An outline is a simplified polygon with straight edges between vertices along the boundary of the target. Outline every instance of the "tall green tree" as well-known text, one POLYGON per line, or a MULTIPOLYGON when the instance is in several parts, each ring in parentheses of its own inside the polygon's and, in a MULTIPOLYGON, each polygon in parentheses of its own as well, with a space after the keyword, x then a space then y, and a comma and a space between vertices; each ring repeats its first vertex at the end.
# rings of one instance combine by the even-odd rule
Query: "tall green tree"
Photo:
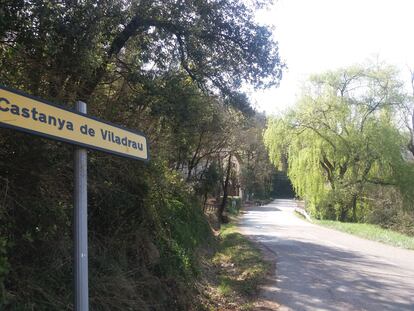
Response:
POLYGON ((408 149, 414 157, 414 71, 410 71, 411 96, 408 96, 407 100, 404 104, 403 106, 402 117, 404 126, 407 131, 408 141, 407 145, 408 149))
POLYGON ((274 189, 272 181, 275 173, 275 168, 270 161, 269 156, 263 141, 263 133, 266 127, 266 116, 259 113, 249 119, 246 125, 246 129, 243 130, 241 139, 239 141, 240 145, 240 149, 239 153, 243 162, 241 164, 242 168, 241 177, 243 186, 245 191, 245 196, 250 198, 253 197, 259 199, 269 199, 274 189))
POLYGON ((47 94, 53 97, 69 97, 89 101, 98 86, 102 87, 121 76, 123 71, 135 75, 153 75, 168 71, 172 68, 181 68, 205 90, 219 89, 225 96, 231 96, 244 81, 260 88, 277 84, 281 77, 283 65, 279 57, 277 43, 273 40, 270 29, 255 22, 254 10, 268 1, 236 1, 232 0, 216 1, 183 0, 177 1, 168 0, 152 1, 145 0, 125 1, 66 1, 58 3, 39 0, 27 2, 15 0, 6 2, 1 11, 0 37, 2 41, 1 56, 4 66, 13 69, 2 71, 1 82, 12 85, 13 80, 22 79, 33 94, 47 94))
MULTIPOLYGON (((194 174, 194 169, 183 178, 182 167, 194 167, 230 140, 226 131, 233 111, 237 114, 252 112, 244 95, 238 92, 239 86, 245 82, 261 87, 278 84, 283 67, 278 54, 277 44, 272 38, 270 29, 254 22, 254 9, 268 1, 130 0, 87 0, 83 1, 12 0, 0 2, 0 83, 69 107, 78 99, 86 100, 90 114, 146 133, 150 142, 151 162, 147 165, 93 152, 89 153, 89 203, 91 308, 95 310, 190 310, 189 304, 180 300, 177 293, 188 287, 188 276, 196 271, 193 252, 210 233, 193 193, 193 182, 203 178, 194 174)), ((4 300, 0 300, 0 308, 17 310, 58 308, 71 311, 71 263, 72 177, 71 146, 33 137, 2 128, 0 135, 0 282, 4 282, 4 300)), ((210 171, 211 180, 215 179, 214 172, 210 171)))
POLYGON ((275 164, 279 163, 283 155, 287 155, 289 162, 288 174, 298 194, 306 199, 311 206, 314 213, 319 217, 335 218, 341 220, 358 220, 358 212, 371 200, 369 190, 373 185, 395 187, 401 191, 401 195, 412 196, 413 189, 409 185, 408 176, 413 176, 413 167, 404 160, 403 153, 406 147, 402 133, 398 129, 395 116, 405 97, 403 93, 402 83, 398 78, 398 73, 393 67, 375 64, 366 67, 358 66, 314 76, 305 87, 296 107, 281 118, 271 119, 264 137, 272 160, 275 164))

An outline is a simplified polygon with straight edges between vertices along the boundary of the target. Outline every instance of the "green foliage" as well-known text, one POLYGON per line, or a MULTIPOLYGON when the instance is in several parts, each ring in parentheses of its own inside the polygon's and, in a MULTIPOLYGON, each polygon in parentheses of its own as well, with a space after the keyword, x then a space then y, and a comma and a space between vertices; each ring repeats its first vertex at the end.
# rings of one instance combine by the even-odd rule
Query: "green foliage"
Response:
MULTIPOLYGON (((158 268, 164 273, 176 277, 186 276, 188 279, 197 273, 195 253, 196 249, 211 238, 211 232, 208 224, 204 217, 200 212, 201 208, 195 197, 179 198, 175 198, 164 193, 161 203, 164 207, 159 213, 157 221, 159 222, 160 228, 157 243, 160 249, 160 263, 158 268)), ((160 202, 153 206, 159 208, 160 202)), ((185 185, 177 186, 177 190, 185 185)), ((155 199, 159 201, 159 196, 155 199)))
POLYGON ((382 187, 374 186, 376 187, 370 187, 369 190, 375 200, 371 200, 364 208, 364 212, 361 211, 361 216, 363 220, 369 223, 378 225, 386 229, 390 229, 410 236, 414 236, 414 210, 411 208, 407 208, 404 203, 405 199, 396 188, 382 187))
POLYGON ((384 243, 390 245, 407 249, 414 249, 414 237, 405 235, 388 229, 384 229, 379 226, 370 224, 348 223, 341 222, 335 221, 324 220, 322 221, 317 221, 316 223, 327 227, 345 232, 359 236, 368 239, 384 243))
POLYGON ((251 296, 257 293, 258 287, 263 281, 265 275, 269 272, 270 266, 268 262, 264 261, 260 250, 255 247, 253 243, 248 240, 235 230, 234 225, 226 225, 221 231, 219 248, 213 259, 213 263, 225 267, 232 266, 232 272, 223 273, 220 279, 219 289, 223 295, 228 296, 235 295, 251 296))
POLYGON ((207 196, 207 194, 210 194, 217 193, 218 184, 221 179, 220 173, 220 169, 218 167, 216 162, 213 162, 213 163, 209 165, 207 169, 204 173, 196 188, 197 192, 201 195, 207 196))
POLYGON ((5 66, 0 81, 12 83, 18 81, 35 95, 45 94, 54 97, 89 100, 96 88, 103 80, 110 81, 109 75, 118 67, 118 73, 133 82, 147 75, 158 75, 180 67, 201 86, 207 89, 213 85, 229 96, 245 81, 259 87, 276 84, 280 79, 283 66, 279 58, 277 44, 273 39, 269 28, 258 25, 254 20, 254 9, 260 4, 256 1, 236 2, 231 0, 208 2, 189 0, 178 2, 168 0, 158 1, 93 1, 54 3, 46 1, 24 2, 15 0, 6 2, 1 11, 0 36, 4 38, 0 52, 5 66))
POLYGON ((233 309, 236 305, 238 310, 255 310, 258 290, 265 280, 266 275, 271 273, 272 267, 270 262, 266 261, 262 253, 255 244, 238 232, 237 227, 233 222, 222 226, 219 235, 215 240, 213 246, 202 258, 203 296, 210 298, 202 300, 200 306, 200 310, 210 310, 233 309))
MULTIPOLYGON (((69 1, 59 2, 10 0, 3 3, 0 9, 0 83, 70 108, 76 100, 86 100, 90 115, 145 132, 150 143, 151 163, 147 164, 121 159, 96 152, 89 152, 89 207, 88 214, 90 258, 91 310, 191 310, 191 281, 198 270, 193 252, 204 242, 210 239, 211 233, 194 190, 212 194, 221 162, 213 157, 222 151, 234 146, 235 134, 247 114, 252 112, 246 96, 237 91, 244 81, 261 88, 278 83, 284 65, 280 62, 276 42, 272 39, 270 29, 259 25, 253 19, 254 9, 267 1, 236 2, 231 0, 206 2, 196 0, 174 1, 69 1), (212 160, 218 161, 216 169, 211 166, 212 160)), ((1 128, 0 135, 0 283, 4 283, 6 309, 27 310, 72 309, 72 147, 1 128)))
MULTIPOLYGON (((201 212, 201 207, 179 175, 168 170, 161 164, 154 160, 148 168, 138 162, 126 162, 117 158, 97 158, 91 155, 89 216, 90 278, 91 307, 95 310, 124 310, 129 308, 143 310, 150 308, 163 311, 167 305, 177 310, 185 307, 188 301, 181 301, 176 296, 179 292, 183 297, 191 289, 186 288, 197 273, 197 267, 194 255, 196 249, 211 238, 210 228, 201 212), (174 283, 167 283, 168 278, 175 279, 174 283), (171 292, 171 287, 175 288, 175 292, 171 292)), ((11 182, 8 197, 11 202, 15 200, 20 204, 12 208, 18 209, 19 214, 11 214, 8 209, 13 207, 6 204, 8 216, 2 218, 2 227, 3 232, 18 235, 23 226, 15 227, 10 226, 32 212, 39 217, 32 221, 36 224, 31 232, 28 225, 20 239, 14 239, 8 244, 7 251, 10 270, 5 279, 6 303, 7 308, 15 309, 24 308, 46 309, 51 305, 63 309, 69 309, 71 305, 72 282, 71 251, 71 208, 65 209, 71 200, 70 194, 67 202, 58 204, 62 198, 56 193, 56 199, 43 200, 44 212, 39 204, 39 198, 31 204, 23 200, 25 196, 15 197, 13 191, 15 187, 11 182), (60 222, 56 208, 63 214, 67 213, 64 225, 60 222), (53 212, 57 217, 53 220, 47 218, 47 214, 53 212), (52 227, 47 229, 48 222, 52 227)), ((43 187, 52 187, 56 179, 52 178, 47 182, 43 182, 43 187)), ((1 261, 2 267, 7 268, 1 261)))
POLYGON ((243 161, 241 171, 241 182, 243 185, 246 196, 252 197, 255 199, 265 200, 271 197, 271 195, 274 190, 273 178, 275 173, 275 170, 271 163, 263 141, 263 132, 266 126, 265 122, 266 120, 264 116, 258 113, 255 117, 250 119, 247 127, 239 141, 243 161))
POLYGON ((392 67, 381 64, 372 64, 365 67, 358 66, 313 76, 305 87, 296 107, 281 117, 269 120, 268 127, 263 137, 273 163, 278 167, 286 156, 289 164, 288 173, 297 194, 306 199, 310 212, 318 218, 327 219, 362 221, 367 213, 374 205, 375 197, 373 189, 383 189, 383 191, 397 191, 401 199, 401 208, 412 208, 414 168, 413 164, 406 161, 403 155, 406 149, 406 134, 400 130, 397 117, 406 97, 403 92, 402 83, 398 80, 397 73, 392 67))

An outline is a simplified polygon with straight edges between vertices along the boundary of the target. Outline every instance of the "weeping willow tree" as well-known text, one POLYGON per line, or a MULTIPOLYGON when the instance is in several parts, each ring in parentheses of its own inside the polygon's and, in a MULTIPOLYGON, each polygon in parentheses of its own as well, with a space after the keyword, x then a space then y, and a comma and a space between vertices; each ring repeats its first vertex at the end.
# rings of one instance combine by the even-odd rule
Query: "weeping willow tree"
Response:
POLYGON ((364 67, 360 66, 328 72, 320 75, 313 75, 305 86, 296 106, 281 117, 270 119, 263 137, 272 161, 277 167, 284 157, 288 159, 288 175, 298 195, 306 199, 311 212, 318 218, 325 218, 356 221, 361 220, 364 210, 375 198, 371 195, 373 187, 395 188, 408 205, 413 191, 410 180, 414 175, 413 165, 407 162, 403 156, 406 143, 404 133, 399 131, 396 116, 405 99, 402 84, 397 77, 399 73, 392 67, 379 64, 364 67))

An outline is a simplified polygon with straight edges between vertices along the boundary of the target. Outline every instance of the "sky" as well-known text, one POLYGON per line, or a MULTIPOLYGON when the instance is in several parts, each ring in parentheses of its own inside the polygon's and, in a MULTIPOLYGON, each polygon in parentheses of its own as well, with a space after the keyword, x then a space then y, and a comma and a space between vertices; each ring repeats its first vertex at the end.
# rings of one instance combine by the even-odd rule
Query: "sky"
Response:
POLYGON ((365 62, 369 59, 378 59, 399 67, 402 73, 401 78, 409 83, 409 68, 414 69, 414 0, 275 0, 274 4, 267 10, 258 11, 256 17, 259 23, 274 26, 274 38, 279 42, 279 52, 282 59, 288 66, 278 88, 273 88, 263 91, 251 91, 250 98, 259 111, 264 111, 268 114, 278 114, 294 104, 299 93, 301 85, 309 75, 365 62))

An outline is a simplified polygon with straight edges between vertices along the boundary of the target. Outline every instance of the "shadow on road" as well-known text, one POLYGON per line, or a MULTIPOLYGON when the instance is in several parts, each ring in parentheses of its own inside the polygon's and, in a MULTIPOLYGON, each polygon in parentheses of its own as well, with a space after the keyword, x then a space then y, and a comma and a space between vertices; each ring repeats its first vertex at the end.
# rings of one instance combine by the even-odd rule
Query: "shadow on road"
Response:
POLYGON ((379 269, 378 262, 367 260, 356 253, 332 247, 290 239, 282 239, 266 235, 254 235, 249 238, 258 241, 270 251, 284 254, 277 261, 277 285, 265 287, 263 294, 264 298, 277 302, 293 310, 410 310, 414 310, 414 301, 410 292, 406 285, 400 282, 401 276, 381 272, 381 266, 385 271, 396 267, 382 262, 379 269), (283 295, 280 294, 280 289, 283 289, 283 295))
POLYGON ((282 304, 281 310, 321 310, 346 311, 351 310, 393 311, 408 310, 414 311, 414 271, 409 263, 412 254, 400 253, 404 256, 409 256, 405 261, 393 261, 394 256, 386 256, 382 252, 387 250, 393 252, 392 248, 375 247, 360 240, 354 240, 352 236, 339 238, 334 231, 312 225, 294 216, 292 211, 297 205, 297 201, 278 199, 267 205, 249 207, 238 226, 243 233, 251 239, 257 241, 276 258, 276 275, 270 283, 263 288, 263 299, 282 304))

